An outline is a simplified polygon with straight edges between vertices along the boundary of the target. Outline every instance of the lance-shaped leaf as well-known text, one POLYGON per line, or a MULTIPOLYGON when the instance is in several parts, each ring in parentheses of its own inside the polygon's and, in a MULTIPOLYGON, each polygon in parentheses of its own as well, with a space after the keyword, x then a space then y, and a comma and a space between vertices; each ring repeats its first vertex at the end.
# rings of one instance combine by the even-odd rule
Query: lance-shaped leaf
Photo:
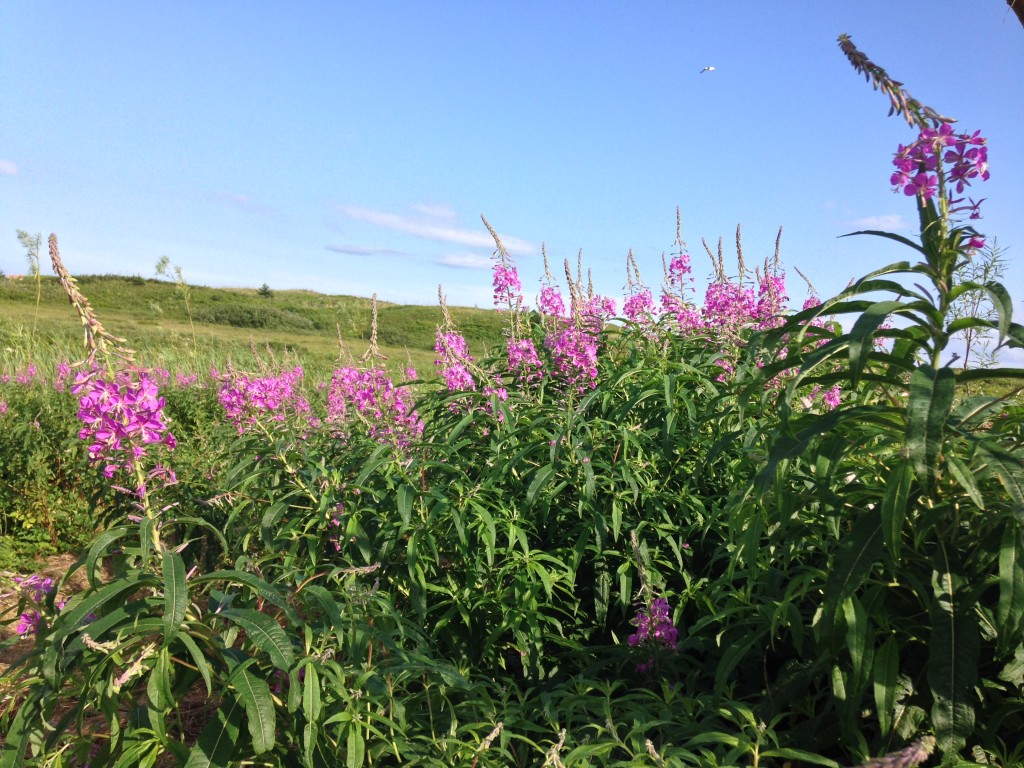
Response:
POLYGON ((908 461, 904 460, 899 462, 887 478, 885 490, 881 506, 881 523, 884 542, 894 561, 898 563, 900 552, 901 534, 908 507, 908 503, 913 477, 913 470, 908 461))
POLYGON ((163 555, 164 599, 164 631, 165 643, 170 643, 177 634, 184 620, 188 604, 189 591, 186 579, 186 572, 183 560, 177 552, 167 551, 163 555))
POLYGON ((1020 633, 1024 611, 1024 530, 1012 519, 1007 521, 1001 541, 999 559, 999 598, 996 615, 1000 633, 1000 645, 1007 650, 1020 640, 1020 633))
POLYGON ((907 418, 906 447, 917 477, 928 493, 934 488, 937 471, 938 458, 942 448, 944 430, 953 402, 955 387, 955 373, 949 368, 936 369, 929 365, 923 365, 914 370, 911 376, 907 418))
POLYGON ((928 681, 933 696, 932 723, 939 747, 948 754, 962 749, 974 729, 975 713, 972 691, 977 678, 980 635, 976 617, 962 577, 954 569, 946 550, 938 549, 933 561, 932 589, 933 595, 929 607, 932 630, 929 642, 928 681))
POLYGON ((887 735, 892 731, 898 691, 899 659, 899 646, 895 637, 890 636, 874 655, 873 685, 876 714, 882 736, 887 735))
POLYGON ((254 754, 262 754, 272 749, 276 738, 276 725, 275 710, 268 683, 250 672, 247 667, 240 667, 231 678, 236 692, 245 709, 247 723, 252 742, 254 754))
POLYGON ((272 664, 279 669, 286 671, 294 664, 294 651, 285 631, 274 619, 253 609, 226 609, 216 614, 233 622, 245 630, 248 638, 256 647, 267 653, 272 664))
POLYGON ((821 618, 821 628, 824 636, 828 637, 831 633, 839 605, 855 592, 867 577, 873 566, 880 558, 884 539, 882 531, 880 511, 876 508, 865 512, 858 518, 849 534, 845 536, 838 549, 824 589, 824 602, 821 618))
POLYGON ((862 313, 855 323, 850 333, 849 356, 851 379, 853 386, 857 385, 874 345, 875 338, 874 333, 890 314, 902 307, 902 303, 898 301, 882 301, 872 305, 862 313))
POLYGON ((239 738, 241 721, 245 713, 245 707, 237 697, 228 697, 217 711, 215 716, 205 727, 191 751, 184 768, 227 768, 231 762, 231 757, 239 738))

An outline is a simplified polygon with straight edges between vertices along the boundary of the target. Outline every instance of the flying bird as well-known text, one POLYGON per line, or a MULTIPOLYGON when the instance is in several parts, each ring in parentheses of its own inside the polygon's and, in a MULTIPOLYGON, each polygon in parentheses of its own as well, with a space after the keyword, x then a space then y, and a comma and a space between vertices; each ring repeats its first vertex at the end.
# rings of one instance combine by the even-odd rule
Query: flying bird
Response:
POLYGON ((716 68, 713 66, 705 66, 699 73, 699 74, 703 74, 705 72, 714 72, 716 68))

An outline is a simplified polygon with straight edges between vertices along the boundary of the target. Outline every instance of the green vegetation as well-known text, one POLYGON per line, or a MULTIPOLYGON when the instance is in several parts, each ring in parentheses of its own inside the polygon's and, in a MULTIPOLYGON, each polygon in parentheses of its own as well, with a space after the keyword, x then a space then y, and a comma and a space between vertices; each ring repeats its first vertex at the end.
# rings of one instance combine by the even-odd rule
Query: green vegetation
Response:
MULTIPOLYGON (((990 270, 982 283, 967 269, 985 242, 951 203, 945 186, 983 167, 983 152, 936 157, 945 146, 983 146, 984 138, 956 134, 842 38, 843 49, 920 132, 896 157, 921 217, 920 240, 871 231, 905 246, 914 259, 880 267, 835 296, 790 312, 779 258, 729 279, 722 262, 700 308, 687 303, 690 260, 682 246, 669 263, 662 297, 632 280, 623 325, 609 325, 610 304, 569 277, 568 299, 548 284, 536 314, 523 311, 519 275, 498 239, 492 285, 511 310, 503 315, 379 307, 361 362, 337 361, 314 373, 257 348, 242 368, 145 370, 98 318, 103 294, 119 277, 73 281, 49 238, 54 267, 84 329, 89 355, 83 366, 40 375, 27 351, 0 391, 0 531, 20 542, 78 545, 80 557, 59 583, 39 573, 10 579, 11 666, 3 677, 0 766, 369 766, 773 768, 802 765, 914 768, 935 755, 946 766, 1020 766, 1024 753, 1024 370, 943 366, 953 336, 969 329, 1017 350, 1024 347, 1024 326, 1012 321, 1012 300, 990 270), (412 383, 386 370, 376 345, 393 312, 406 321, 391 343, 438 348, 439 377, 412 383), (505 348, 471 361, 461 331, 485 316, 507 321, 505 348)), ((282 324, 342 299, 302 293, 234 291, 230 302, 282 324)), ((207 289, 186 286, 189 318, 217 304, 207 289)), ((8 337, 39 353, 39 329, 18 329, 8 337)), ((189 333, 182 361, 201 352, 189 333)))

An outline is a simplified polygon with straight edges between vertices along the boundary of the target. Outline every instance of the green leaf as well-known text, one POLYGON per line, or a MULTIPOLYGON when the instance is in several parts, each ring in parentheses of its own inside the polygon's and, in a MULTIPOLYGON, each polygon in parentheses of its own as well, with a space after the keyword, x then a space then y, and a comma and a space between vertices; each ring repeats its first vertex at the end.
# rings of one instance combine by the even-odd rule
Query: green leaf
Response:
POLYGON ((1019 640, 1022 620, 1024 616, 1024 531, 1014 520, 1008 520, 1004 529, 999 552, 999 597, 996 615, 1000 633, 1000 645, 1006 649, 1019 640))
POLYGON ((549 481, 555 473, 555 467, 549 464, 538 469, 527 490, 526 499, 526 504, 527 508, 531 508, 535 502, 537 496, 540 491, 549 481))
POLYGON ((185 566, 182 558, 177 552, 165 551, 163 555, 164 601, 164 632, 165 644, 169 644, 177 634, 184 620, 188 605, 189 590, 186 578, 185 566))
POLYGON ((97 578, 97 568, 100 558, 108 554, 107 550, 111 544, 135 532, 134 527, 124 526, 109 529, 99 534, 90 546, 86 560, 86 574, 91 587, 97 588, 100 583, 97 578))
MULTIPOLYGON (((796 760, 801 763, 806 763, 825 766, 829 768, 841 768, 841 765, 834 760, 805 750, 786 747, 776 749, 764 750, 759 753, 762 758, 781 758, 788 761, 796 760)), ((789 763, 783 763, 784 766, 789 763)))
POLYGON ((899 562, 901 535, 907 511, 908 499, 914 472, 906 460, 899 462, 888 478, 881 506, 881 521, 884 543, 895 562, 899 562))
POLYGON ((855 323, 850 333, 850 339, 848 353, 852 386, 856 387, 874 346, 876 330, 893 312, 902 308, 903 304, 898 301, 882 301, 872 305, 862 313, 855 323))
POLYGON ((886 736, 892 731, 898 690, 899 656, 899 646, 895 637, 890 636, 875 653, 873 673, 873 683, 875 707, 881 735, 886 736))
POLYGON ((0 754, 0 768, 21 768, 25 763, 25 755, 30 742, 41 738, 43 734, 42 723, 36 723, 41 711, 40 700, 43 692, 37 687, 20 705, 14 718, 8 727, 0 754))
POLYGON ((997 343, 1001 344, 1004 338, 1009 334, 1012 318, 1012 308, 1013 304, 1010 294, 1002 284, 997 282, 988 282, 982 286, 989 296, 993 308, 997 311, 998 317, 997 325, 999 336, 997 343))
POLYGON ((178 639, 188 650, 205 683, 208 695, 212 695, 212 682, 210 669, 205 656, 193 638, 187 632, 179 634, 178 639))
POLYGON ((409 484, 403 484, 397 490, 396 494, 398 511, 404 527, 406 529, 410 526, 412 507, 415 496, 415 491, 409 484))
POLYGON ((339 607, 333 595, 325 588, 319 585, 312 584, 305 587, 305 593, 314 599, 333 629, 337 642, 336 652, 341 650, 345 643, 346 626, 339 607))
POLYGON ((961 750, 974 729, 975 715, 972 690, 977 678, 980 635, 975 614, 962 578, 954 569, 945 549, 940 549, 933 559, 933 599, 929 608, 932 630, 928 643, 929 653, 927 676, 933 697, 932 722, 939 747, 947 753, 961 750))
POLYGON ((838 549, 824 589, 824 603, 822 611, 822 628, 825 635, 830 634, 838 606, 858 589, 880 557, 883 538, 880 511, 876 509, 866 511, 856 520, 849 535, 845 536, 838 549))
POLYGON ((247 667, 241 667, 232 675, 232 682, 237 693, 245 708, 248 729, 252 740, 254 754, 262 754, 271 750, 275 744, 276 734, 275 710, 268 683, 250 672, 247 667))
POLYGON ((229 609, 218 612, 216 616, 230 620, 245 630, 248 638, 256 647, 267 653, 272 664, 279 669, 286 671, 294 664, 294 652, 290 641, 284 629, 272 618, 252 609, 229 609))
MULTIPOLYGON (((860 230, 842 235, 841 237, 860 235, 871 235, 889 239, 912 248, 924 255, 927 255, 926 251, 918 244, 908 238, 888 232, 876 230, 860 230)), ((877 272, 874 274, 880 274, 877 272)))
POLYGON ((53 646, 60 645, 69 635, 83 627, 86 617, 94 613, 98 614, 106 603, 148 587, 156 587, 159 583, 155 576, 147 575, 138 575, 123 578, 105 585, 93 592, 85 592, 79 602, 70 603, 59 616, 59 622, 51 639, 53 646))
POLYGON ((245 708, 237 697, 228 697, 218 709, 214 718, 206 725, 190 753, 184 768, 229 768, 232 762, 231 758, 239 739, 241 721, 245 713, 245 708))
POLYGON ((847 597, 843 602, 843 611, 847 629, 846 642, 851 661, 850 692, 852 703, 858 704, 869 683, 873 660, 873 637, 870 631, 867 615, 862 603, 855 594, 847 597))
POLYGON ((979 452, 988 466, 988 470, 996 476, 1014 502, 1019 507, 1024 506, 1024 463, 1020 457, 1008 453, 989 444, 981 444, 979 448, 979 452))
POLYGON ((172 683, 171 679, 172 667, 168 650, 165 646, 158 651, 157 659, 152 668, 147 683, 147 698, 152 709, 162 712, 173 707, 172 683))
POLYGON ((347 768, 360 768, 364 765, 365 753, 365 744, 360 727, 356 723, 349 728, 346 743, 346 764, 347 768))
POLYGON ((974 474, 969 467, 965 464, 963 460, 954 454, 950 453, 947 457, 947 463, 950 473, 953 477, 967 493, 974 504, 981 510, 985 510, 985 504, 984 499, 974 479, 974 474))
POLYGON ((242 584, 252 589, 254 593, 284 611, 290 623, 295 624, 302 624, 299 618, 289 603, 287 598, 278 587, 251 573, 239 570, 222 570, 206 574, 202 574, 193 578, 193 582, 198 584, 208 581, 224 581, 242 584))
POLYGON ((911 374, 907 412, 906 446, 917 477, 928 493, 935 485, 938 457, 942 449, 944 430, 953 402, 955 387, 955 375, 951 368, 936 369, 928 365, 921 365, 911 374))

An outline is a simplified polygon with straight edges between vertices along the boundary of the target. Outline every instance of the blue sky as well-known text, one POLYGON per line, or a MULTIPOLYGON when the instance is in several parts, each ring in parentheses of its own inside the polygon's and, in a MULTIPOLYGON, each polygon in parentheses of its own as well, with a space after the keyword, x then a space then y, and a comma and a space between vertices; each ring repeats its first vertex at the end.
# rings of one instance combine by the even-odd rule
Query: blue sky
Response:
POLYGON ((724 240, 729 257, 738 223, 748 264, 772 255, 779 226, 792 297, 805 296, 796 266, 826 295, 840 290, 851 278, 911 254, 876 238, 838 238, 855 229, 878 226, 913 235, 914 203, 889 188, 892 152, 914 136, 902 118, 887 117, 888 101, 851 68, 835 43, 842 32, 922 101, 988 137, 992 179, 972 192, 987 199, 979 228, 1008 249, 1007 285, 1024 315, 1024 213, 1024 102, 1019 77, 1024 68, 1024 30, 1002 0, 855 0, 583 2, 264 2, 92 3, 7 0, 0 7, 0 268, 10 275, 27 271, 15 229, 58 234, 66 263, 73 272, 154 275, 155 262, 165 254, 193 284, 309 289, 431 304, 441 283, 452 304, 490 306, 490 242, 479 215, 484 214, 515 256, 528 296, 539 290, 542 242, 555 265, 582 252, 599 291, 620 297, 631 248, 649 285, 661 284, 661 256, 673 246, 677 205, 697 276, 712 271, 700 240, 724 240))

